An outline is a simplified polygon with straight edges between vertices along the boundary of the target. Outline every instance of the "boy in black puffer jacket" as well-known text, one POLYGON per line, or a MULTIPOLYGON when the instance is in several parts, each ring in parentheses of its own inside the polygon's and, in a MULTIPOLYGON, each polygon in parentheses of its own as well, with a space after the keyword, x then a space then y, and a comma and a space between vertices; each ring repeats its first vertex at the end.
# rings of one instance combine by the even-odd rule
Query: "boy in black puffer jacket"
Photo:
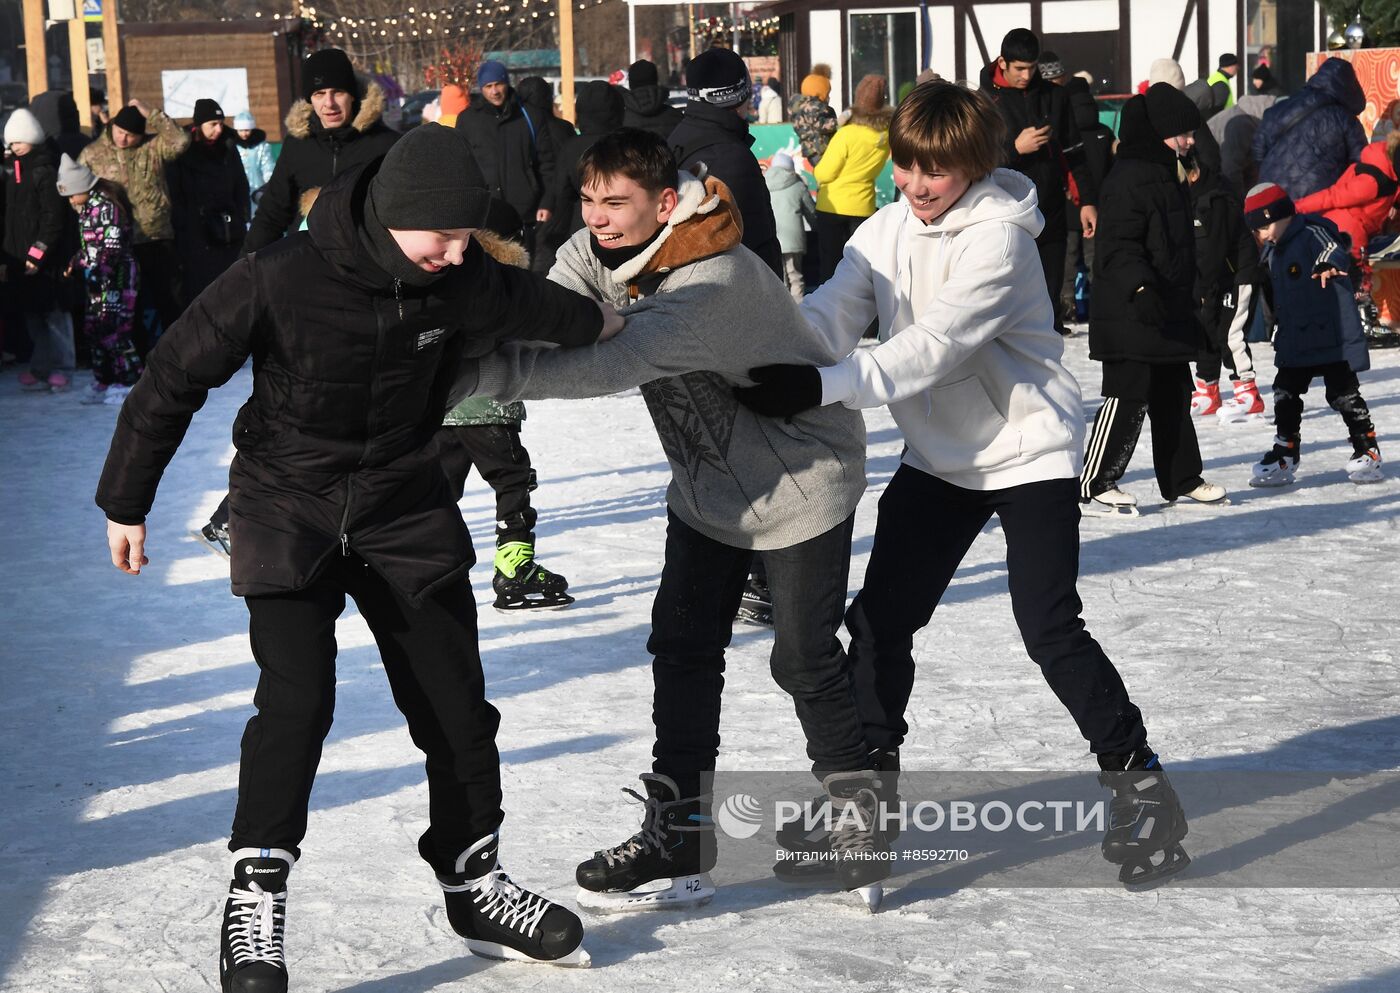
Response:
POLYGON ((1191 379, 1188 363, 1198 356, 1200 331, 1196 318, 1193 215, 1179 157, 1191 150, 1201 115, 1193 103, 1169 84, 1159 82, 1124 105, 1117 158, 1101 194, 1090 327, 1090 356, 1103 363, 1103 406, 1098 413, 1086 449, 1080 496, 1084 514, 1136 515, 1136 499, 1117 487, 1134 451, 1145 416, 1152 418, 1153 458, 1159 489, 1168 502, 1221 503, 1226 497, 1222 487, 1201 480, 1201 458, 1189 410, 1191 379))
POLYGON ((196 300, 151 353, 147 369, 123 406, 96 498, 107 516, 111 562, 128 575, 141 573, 148 515, 161 476, 206 397, 254 358, 253 388, 235 423, 230 495, 233 591, 247 602, 254 658, 261 672, 253 717, 245 731, 232 840, 234 879, 226 904, 220 971, 226 993, 286 991, 284 932, 286 881, 306 830, 309 795, 334 708, 335 623, 350 596, 374 633, 395 699, 426 758, 430 823, 418 846, 445 889, 450 921, 474 953, 559 962, 582 962, 581 925, 572 913, 511 884, 496 862, 501 803, 496 711, 485 697, 473 598, 463 578, 473 561, 471 541, 439 467, 427 447, 446 410, 449 390, 464 356, 487 352, 501 339, 526 337, 582 346, 620 328, 621 320, 590 300, 487 258, 470 233, 484 225, 491 196, 460 132, 424 126, 410 133, 380 162, 347 171, 323 190, 304 232, 238 261, 196 300))

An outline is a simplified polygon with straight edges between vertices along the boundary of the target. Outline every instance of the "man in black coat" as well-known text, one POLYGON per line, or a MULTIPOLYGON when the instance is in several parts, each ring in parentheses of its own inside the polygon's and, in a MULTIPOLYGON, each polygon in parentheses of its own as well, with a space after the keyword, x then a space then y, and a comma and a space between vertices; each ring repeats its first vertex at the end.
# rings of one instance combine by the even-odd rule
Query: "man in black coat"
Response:
POLYGON ((771 202, 762 171, 750 149, 753 143, 745 116, 752 90, 746 66, 739 56, 724 48, 710 48, 686 64, 688 100, 684 114, 668 139, 680 170, 703 164, 711 175, 728 185, 744 221, 742 244, 756 254, 782 279, 782 259, 771 202))
POLYGON ((490 59, 479 66, 476 80, 480 88, 467 110, 459 115, 455 127, 464 133, 492 193, 514 209, 524 223, 524 242, 527 250, 533 251, 536 225, 550 221, 551 213, 542 203, 546 187, 546 173, 553 177, 552 146, 547 131, 541 134, 542 121, 535 121, 510 84, 506 66, 490 59), (542 161, 541 151, 549 161, 542 161))
POLYGON ((396 703, 426 758, 430 825, 417 846, 446 890, 449 920, 475 952, 485 942, 505 945, 534 960, 581 962, 581 926, 574 914, 511 885, 496 863, 497 832, 502 819, 496 712, 485 698, 473 596, 464 576, 473 562, 472 543, 428 443, 444 417, 462 360, 488 352, 503 338, 530 338, 580 346, 617 332, 622 320, 591 300, 488 258, 470 234, 484 225, 491 198, 461 136, 448 128, 416 129, 379 162, 347 170, 322 191, 308 229, 236 262, 162 338, 122 409, 96 497, 107 516, 111 562, 128 575, 142 571, 148 515, 160 478, 209 391, 229 381, 253 357, 253 389, 233 428, 236 454, 230 470, 233 592, 249 607, 251 647, 261 675, 243 745, 232 840, 234 878, 225 911, 221 970, 225 990, 287 989, 282 945, 287 878, 305 833, 309 794, 334 707, 335 623, 350 596, 373 631, 396 703), (509 926, 532 909, 543 914, 529 935, 509 926))
POLYGON ((625 109, 624 126, 653 132, 664 139, 668 138, 682 118, 682 112, 669 104, 669 89, 659 85, 657 65, 646 59, 634 62, 628 69, 628 86, 622 93, 625 109))
POLYGON ((243 246, 249 252, 269 246, 300 223, 302 195, 328 184, 338 173, 382 157, 400 136, 381 122, 385 96, 377 83, 371 82, 362 89, 347 55, 339 49, 324 49, 311 54, 301 66, 303 99, 294 103, 285 120, 286 136, 272 175, 267 184, 243 246))
POLYGON ((177 254, 182 272, 181 285, 187 305, 239 257, 247 229, 250 199, 247 177, 218 103, 211 99, 196 100, 190 130, 193 142, 167 169, 177 254))
POLYGON ((554 114, 554 91, 550 83, 541 77, 533 76, 521 79, 516 90, 523 112, 534 127, 537 153, 544 188, 537 215, 547 219, 536 223, 535 250, 532 254, 530 266, 533 271, 547 275, 554 262, 554 247, 566 240, 567 234, 559 233, 567 224, 567 218, 559 218, 560 209, 553 199, 558 182, 563 149, 577 134, 572 124, 554 114))
MULTIPOLYGON (((1036 241, 1050 299, 1057 302, 1063 280, 1067 239, 1066 194, 1066 169, 1073 176, 1079 192, 1081 228, 1086 239, 1093 238, 1097 221, 1097 187, 1085 160, 1083 142, 1065 91, 1042 80, 1036 66, 1041 49, 1036 35, 1027 29, 1014 29, 1003 38, 999 58, 982 70, 980 88, 995 103, 1007 126, 1005 149, 1007 167, 1024 174, 1035 183, 1045 226, 1036 241)), ((1058 330, 1065 332, 1056 306, 1058 330)))
POLYGON ((1144 418, 1151 417, 1154 470, 1163 499, 1200 503, 1223 503, 1225 489, 1201 479, 1202 462, 1190 411, 1191 378, 1189 364, 1196 358, 1201 342, 1195 293, 1196 267, 1194 221, 1188 188, 1179 173, 1179 158, 1191 150, 1201 115, 1192 101, 1168 83, 1157 83, 1124 105, 1117 156, 1103 188, 1089 332, 1091 358, 1103 363, 1102 405, 1088 441, 1081 482, 1081 504, 1085 514, 1136 514, 1136 498, 1117 488, 1134 451, 1144 418))

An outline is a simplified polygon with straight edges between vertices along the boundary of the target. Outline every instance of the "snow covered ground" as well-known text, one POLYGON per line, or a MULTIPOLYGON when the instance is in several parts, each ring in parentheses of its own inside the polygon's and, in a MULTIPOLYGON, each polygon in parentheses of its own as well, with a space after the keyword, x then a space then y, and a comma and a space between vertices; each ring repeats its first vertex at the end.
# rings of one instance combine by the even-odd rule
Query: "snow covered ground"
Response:
MULTIPOLYGON (((248 391, 248 372, 211 398, 170 469, 151 518, 150 567, 134 579, 109 566, 101 514, 90 502, 116 411, 63 396, 21 395, 12 370, 0 378, 0 505, 5 536, 0 574, 0 991, 193 991, 217 987, 217 935, 240 735, 255 683, 242 604, 228 593, 226 564, 189 537, 223 493, 231 418, 248 391)), ((447 925, 436 886, 413 849, 427 809, 420 760, 400 722, 366 628, 352 612, 342 621, 337 713, 316 787, 304 857, 292 876, 288 952, 294 990, 408 993, 453 988, 576 990, 880 990, 1354 993, 1400 989, 1397 890, 1159 888, 918 890, 872 918, 845 896, 731 886, 700 912, 586 920, 594 969, 574 971, 472 959, 447 925)), ((1248 490, 1249 466, 1270 443, 1270 426, 1200 426, 1208 477, 1232 491, 1231 507, 1196 511, 1163 507, 1152 483, 1146 436, 1125 483, 1145 504, 1140 520, 1084 522, 1082 591, 1089 625, 1121 667, 1157 746, 1175 769, 1378 770, 1400 768, 1400 674, 1396 660, 1399 481, 1357 488, 1340 471, 1349 453, 1340 419, 1325 408, 1320 385, 1307 397, 1302 478, 1286 492, 1248 490)), ((571 904, 575 862, 635 830, 637 811, 617 792, 650 763, 650 663, 643 647, 662 546, 665 463, 640 397, 532 404, 524 435, 539 472, 540 558, 570 578, 579 602, 570 610, 523 617, 482 611, 482 644, 491 693, 500 711, 506 809, 502 859, 520 880, 571 904)), ((912 769, 1083 770, 1093 766, 1081 740, 1023 653, 1009 610, 1000 530, 988 528, 917 648, 922 666, 903 763, 912 769)), ((805 768, 797 720, 767 672, 768 633, 740 627, 729 659, 722 764, 727 770, 805 768)), ((860 586, 877 497, 896 466, 901 442, 886 412, 870 412, 870 490, 858 516, 852 591, 860 586)), ((1376 353, 1362 381, 1387 453, 1400 450, 1400 353, 1376 353)), ((463 508, 474 535, 491 535, 490 491, 473 478, 463 508)), ((1099 380, 1081 335, 1068 343, 1071 365, 1092 396, 1099 380)), ((482 605, 489 603, 489 569, 472 575, 482 605)), ((1199 861, 1211 845, 1194 832, 1187 845, 1199 861)))

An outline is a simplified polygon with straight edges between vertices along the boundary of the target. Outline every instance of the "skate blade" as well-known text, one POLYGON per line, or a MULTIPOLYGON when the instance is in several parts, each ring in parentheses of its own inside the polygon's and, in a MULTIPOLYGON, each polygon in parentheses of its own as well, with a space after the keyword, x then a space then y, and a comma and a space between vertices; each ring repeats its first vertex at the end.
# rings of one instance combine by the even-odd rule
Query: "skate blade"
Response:
POLYGON ((208 550, 226 560, 230 560, 230 553, 228 547, 216 539, 211 540, 203 534, 201 530, 197 529, 191 532, 198 543, 208 550))
POLYGON ((637 888, 630 891, 608 892, 597 892, 580 888, 576 896, 578 907, 597 913, 626 913, 656 910, 683 910, 706 905, 714 898, 716 890, 708 872, 696 875, 676 877, 671 880, 656 880, 642 885, 651 889, 637 888))
POLYGON ((837 872, 834 864, 829 860, 800 860, 775 862, 772 870, 775 878, 788 885, 821 888, 829 888, 838 884, 837 872))
POLYGON ((492 606, 499 612, 509 614, 523 611, 540 610, 562 610, 575 602, 575 598, 565 595, 558 599, 544 600, 528 600, 507 604, 496 603, 492 606))
POLYGON ((1184 496, 1167 502, 1166 507, 1187 508, 1194 510, 1207 510, 1233 506, 1228 496, 1223 497, 1219 500, 1206 502, 1191 499, 1184 496))
POLYGON ((1152 889, 1169 880, 1188 867, 1192 860, 1179 843, 1158 853, 1160 861, 1153 862, 1151 858, 1126 862, 1120 866, 1119 881, 1127 888, 1134 891, 1152 889))
POLYGON ((1378 469, 1371 471, 1366 471, 1349 473, 1348 477, 1351 482, 1358 485, 1368 485, 1383 482, 1385 478, 1383 472, 1378 469))
POLYGON ((882 883, 877 883, 857 888, 854 892, 859 896, 868 912, 873 914, 878 912, 883 900, 884 890, 882 883))
POLYGON ((1281 488, 1295 482, 1295 477, 1291 475, 1284 477, 1274 477, 1252 478, 1248 481, 1250 486, 1256 488, 1281 488))
POLYGON ((1081 517, 1116 518, 1135 518, 1141 516, 1138 508, 1134 505, 1109 505, 1093 502, 1080 504, 1081 517))
POLYGON ((1240 413, 1219 411, 1214 415, 1221 424, 1239 424, 1256 423, 1264 421, 1262 413, 1240 413))
POLYGON ((466 939, 468 950, 476 956, 502 961, 517 961, 536 964, 578 968, 588 968, 591 964, 591 955, 580 946, 567 954, 556 959, 538 959, 510 946, 476 939, 466 939))
POLYGON ((773 621, 771 612, 763 612, 741 607, 736 613, 736 620, 753 625, 772 627, 773 621))

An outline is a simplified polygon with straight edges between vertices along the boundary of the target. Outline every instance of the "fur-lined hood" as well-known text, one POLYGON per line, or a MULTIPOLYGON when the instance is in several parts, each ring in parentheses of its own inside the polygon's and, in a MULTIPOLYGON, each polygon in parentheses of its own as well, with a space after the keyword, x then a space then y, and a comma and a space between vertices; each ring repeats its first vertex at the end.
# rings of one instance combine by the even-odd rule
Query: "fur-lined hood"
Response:
POLYGON ((847 123, 861 125, 871 128, 877 131, 889 131, 894 111, 893 107, 886 107, 882 110, 872 113, 863 113, 852 111, 847 123))
POLYGON ((678 190, 679 202, 656 240, 644 251, 610 274, 616 284, 629 284, 631 296, 637 296, 636 281, 644 276, 665 274, 677 268, 723 253, 739 245, 742 239, 742 220, 730 190, 722 181, 703 173, 697 176, 682 170, 678 190))
MULTIPOLYGON (((352 128, 363 134, 381 120, 385 108, 386 96, 381 86, 376 81, 368 81, 365 87, 365 95, 359 101, 359 108, 352 121, 352 128)), ((289 136, 303 139, 311 137, 311 121, 313 110, 309 100, 298 99, 291 107, 284 120, 285 129, 289 136)))

